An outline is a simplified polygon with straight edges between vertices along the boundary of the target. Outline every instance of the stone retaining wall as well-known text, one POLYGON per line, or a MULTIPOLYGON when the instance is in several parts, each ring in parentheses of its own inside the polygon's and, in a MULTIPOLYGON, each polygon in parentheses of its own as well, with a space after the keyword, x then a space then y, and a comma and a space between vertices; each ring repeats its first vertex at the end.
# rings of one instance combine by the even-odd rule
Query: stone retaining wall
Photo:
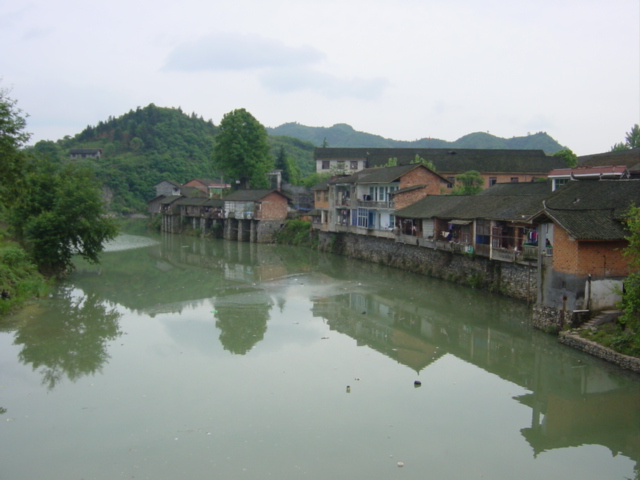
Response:
POLYGON ((615 364, 624 369, 630 370, 640 374, 640 358, 625 355, 614 351, 602 345, 581 337, 578 334, 570 332, 562 332, 559 337, 560 343, 582 351, 589 354, 615 364))
POLYGON ((534 262, 530 265, 496 261, 492 261, 487 258, 468 254, 461 254, 398 243, 391 239, 345 233, 319 232, 319 250, 325 251, 384 265, 496 292, 533 303, 536 299, 536 286, 537 268, 534 262))

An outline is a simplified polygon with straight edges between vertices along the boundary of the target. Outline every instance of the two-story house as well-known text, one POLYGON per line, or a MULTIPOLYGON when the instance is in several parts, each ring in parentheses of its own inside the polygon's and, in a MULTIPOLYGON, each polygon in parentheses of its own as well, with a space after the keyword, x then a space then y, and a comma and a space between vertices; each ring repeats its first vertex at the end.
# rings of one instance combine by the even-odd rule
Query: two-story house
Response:
POLYGON ((422 164, 412 164, 403 166, 366 169, 349 176, 339 177, 329 181, 329 208, 328 231, 346 231, 354 233, 393 238, 394 214, 397 204, 405 205, 427 195, 437 195, 447 186, 447 180, 422 164))

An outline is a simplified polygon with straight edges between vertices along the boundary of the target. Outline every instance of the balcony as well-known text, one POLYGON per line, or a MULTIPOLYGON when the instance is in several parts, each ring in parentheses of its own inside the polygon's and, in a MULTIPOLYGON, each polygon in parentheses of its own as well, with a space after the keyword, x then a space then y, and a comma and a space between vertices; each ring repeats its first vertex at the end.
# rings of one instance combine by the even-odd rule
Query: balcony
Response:
POLYGON ((375 201, 357 200, 357 208, 382 209, 394 209, 394 202, 390 201, 383 202, 379 201, 375 201))

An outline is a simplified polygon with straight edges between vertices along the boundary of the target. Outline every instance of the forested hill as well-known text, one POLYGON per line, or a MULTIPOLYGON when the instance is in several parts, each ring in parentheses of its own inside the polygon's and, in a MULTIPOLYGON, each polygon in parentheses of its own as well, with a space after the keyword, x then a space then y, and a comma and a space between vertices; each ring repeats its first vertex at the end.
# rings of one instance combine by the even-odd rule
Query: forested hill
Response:
POLYGON ((331 127, 310 127, 294 123, 287 123, 275 128, 267 128, 269 135, 284 135, 311 142, 318 146, 325 144, 330 147, 373 148, 450 148, 491 149, 535 149, 542 150, 549 155, 565 148, 546 133, 542 132, 522 137, 515 137, 508 139, 502 138, 486 133, 480 132, 468 134, 452 142, 433 138, 425 138, 413 141, 403 141, 388 139, 380 136, 354 130, 349 124, 337 124, 331 127))
MULTIPOLYGON (((213 166, 212 160, 215 135, 219 129, 212 122, 194 114, 187 115, 179 108, 163 108, 151 104, 143 108, 138 108, 116 118, 111 117, 95 126, 89 126, 73 137, 66 137, 56 142, 40 141, 34 146, 34 150, 60 162, 72 161, 92 168, 110 198, 110 209, 115 212, 141 212, 146 210, 146 202, 156 196, 153 186, 165 179, 183 183, 195 178, 216 178, 220 176, 213 166), (104 155, 99 159, 89 158, 81 160, 69 160, 70 149, 101 148, 104 155)), ((303 174, 309 175, 313 170, 313 144, 294 138, 274 136, 269 138, 274 159, 281 146, 298 163, 303 174)))

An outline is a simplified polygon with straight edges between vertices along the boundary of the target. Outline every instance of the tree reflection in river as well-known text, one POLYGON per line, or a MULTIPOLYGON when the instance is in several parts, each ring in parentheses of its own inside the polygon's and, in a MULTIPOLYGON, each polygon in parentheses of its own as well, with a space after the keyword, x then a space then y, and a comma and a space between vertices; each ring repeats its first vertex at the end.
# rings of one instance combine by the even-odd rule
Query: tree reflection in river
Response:
POLYGON ((66 376, 70 381, 75 381, 82 376, 99 373, 109 358, 107 351, 108 344, 122 334, 118 322, 121 315, 115 307, 107 306, 99 294, 93 293, 78 295, 72 286, 62 286, 56 290, 53 297, 41 303, 42 310, 41 317, 36 320, 26 319, 19 324, 15 336, 14 344, 23 346, 19 356, 20 361, 26 364, 31 364, 34 370, 40 370, 43 377, 42 382, 50 391, 66 376))

